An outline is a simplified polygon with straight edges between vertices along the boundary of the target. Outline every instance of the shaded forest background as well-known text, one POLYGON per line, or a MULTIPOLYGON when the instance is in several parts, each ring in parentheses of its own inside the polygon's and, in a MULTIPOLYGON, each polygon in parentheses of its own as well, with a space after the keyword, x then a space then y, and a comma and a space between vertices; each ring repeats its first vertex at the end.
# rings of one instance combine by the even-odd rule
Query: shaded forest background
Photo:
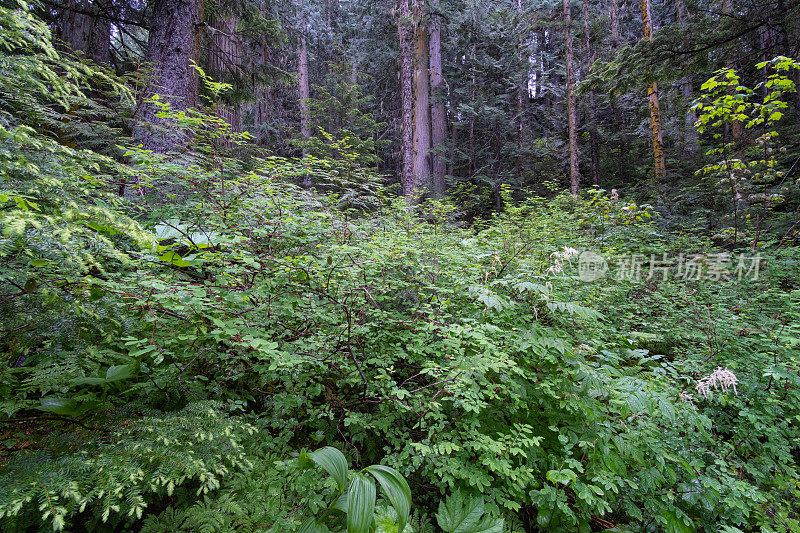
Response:
MULTIPOLYGON (((362 160, 408 195, 421 188, 436 196, 448 191, 474 214, 498 208, 504 183, 519 194, 544 191, 544 185, 615 188, 624 194, 650 197, 671 213, 685 214, 688 207, 709 206, 710 199, 691 194, 695 171, 704 165, 704 148, 694 126, 698 116, 691 108, 703 82, 718 68, 737 69, 745 86, 752 87, 767 75, 753 66, 778 55, 797 57, 800 38, 797 3, 791 2, 745 1, 607 2, 439 1, 211 2, 48 2, 39 11, 65 46, 112 69, 117 75, 136 75, 141 97, 158 91, 172 96, 173 107, 195 106, 201 97, 196 72, 186 64, 194 60, 214 79, 234 86, 217 104, 217 113, 237 131, 250 131, 257 146, 283 156, 334 154, 333 141, 345 139, 362 160), (649 93, 655 95, 661 154, 654 157, 649 93), (141 70, 149 62, 150 78, 141 70)), ((787 119, 782 122, 784 144, 796 145, 799 99, 795 97, 787 119)), ((740 145, 754 144, 756 135, 743 135, 741 127, 727 126, 740 145)), ((148 118, 148 107, 142 107, 133 118, 148 118)), ((165 140, 145 147, 170 148, 165 140)), ((780 159, 791 168, 791 153, 780 159)))
POLYGON ((4 531, 284 532, 323 533, 689 532, 800 532, 800 351, 800 6, 796 1, 350 0, 301 1, 207 0, 0 0, 0 528, 4 531))

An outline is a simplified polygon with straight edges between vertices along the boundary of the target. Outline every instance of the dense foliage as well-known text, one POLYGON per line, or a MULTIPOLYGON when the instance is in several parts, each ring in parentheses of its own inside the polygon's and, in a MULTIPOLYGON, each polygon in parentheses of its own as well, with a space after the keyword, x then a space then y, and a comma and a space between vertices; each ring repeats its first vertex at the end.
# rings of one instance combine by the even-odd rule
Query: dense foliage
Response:
POLYGON ((553 189, 544 197, 498 187, 502 209, 487 211, 449 199, 413 203, 392 195, 374 169, 377 124, 357 86, 340 76, 309 105, 328 124, 299 145, 310 153, 298 160, 262 153, 214 112, 230 87, 201 73, 208 106, 178 111, 158 97, 149 98, 161 121, 190 141, 175 151, 157 154, 130 140, 136 105, 130 81, 55 49, 48 27, 22 5, 0 5, 0 443, 0 527, 3 531, 54 530, 121 531, 439 531, 465 533, 515 531, 800 531, 800 271, 795 213, 797 181, 768 150, 786 98, 793 96, 796 62, 783 56, 773 61, 768 95, 755 98, 730 69, 710 74, 697 105, 701 129, 742 123, 765 139, 758 154, 726 138, 709 140, 712 160, 697 169, 703 198, 716 198, 717 228, 693 227, 680 215, 594 188, 577 197, 553 189))

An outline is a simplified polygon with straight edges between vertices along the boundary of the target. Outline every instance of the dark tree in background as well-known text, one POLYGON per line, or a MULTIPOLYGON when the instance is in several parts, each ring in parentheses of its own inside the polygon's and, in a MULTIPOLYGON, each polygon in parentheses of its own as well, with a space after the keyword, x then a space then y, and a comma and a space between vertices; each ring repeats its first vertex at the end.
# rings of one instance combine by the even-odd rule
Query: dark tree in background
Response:
POLYGON ((571 7, 570 0, 563 0, 565 45, 567 117, 568 127, 569 158, 570 170, 570 189, 573 195, 577 195, 579 191, 581 178, 579 170, 577 132, 578 128, 577 121, 577 106, 575 92, 575 77, 573 59, 573 45, 571 7))
POLYGON ((62 41, 65 46, 74 52, 81 52, 83 56, 98 63, 110 63, 111 20, 106 16, 106 9, 97 2, 74 0, 68 0, 65 5, 60 11, 60 18, 56 27, 55 36, 62 41))
MULTIPOLYGON (((662 200, 678 205, 696 203, 688 194, 704 156, 703 140, 693 129, 698 116, 690 109, 703 81, 720 67, 736 67, 750 87, 764 79, 765 71, 756 72, 752 65, 779 55, 800 55, 800 6, 784 0, 680 0, 548 2, 529 0, 352 0, 206 0, 119 2, 115 0, 47 0, 43 13, 64 46, 122 73, 152 73, 142 97, 158 93, 177 110, 206 103, 190 61, 194 61, 216 80, 233 85, 214 105, 215 112, 238 130, 250 130, 259 146, 281 156, 303 156, 314 143, 332 143, 319 132, 330 128, 348 135, 361 157, 369 145, 369 159, 399 193, 411 198, 421 191, 437 197, 447 191, 473 214, 499 208, 501 185, 509 185, 516 196, 545 191, 548 183, 576 191, 582 169, 587 182, 649 198, 656 190, 637 186, 656 176, 662 200), (364 96, 350 118, 342 118, 340 106, 355 94, 364 96), (582 23, 563 36, 565 17, 578 14, 582 23)), ((153 108, 143 106, 135 114, 136 119, 151 123, 132 127, 134 135, 149 148, 163 152, 182 146, 162 128, 153 108)), ((800 98, 795 97, 785 128, 788 142, 800 124, 800 98)), ((748 143, 740 124, 733 124, 731 134, 748 143)))
MULTIPOLYGON (((153 5, 153 10, 148 41, 146 59, 151 69, 145 92, 146 96, 163 95, 164 100, 169 103, 172 110, 178 111, 198 106, 198 74, 193 65, 199 58, 200 47, 201 25, 203 18, 203 0, 156 0, 153 5)), ((171 150, 182 138, 169 129, 157 131, 142 129, 137 136, 145 148, 160 152, 171 150)), ((157 115, 158 108, 146 105, 143 109, 143 118, 152 123, 162 122, 157 115)))

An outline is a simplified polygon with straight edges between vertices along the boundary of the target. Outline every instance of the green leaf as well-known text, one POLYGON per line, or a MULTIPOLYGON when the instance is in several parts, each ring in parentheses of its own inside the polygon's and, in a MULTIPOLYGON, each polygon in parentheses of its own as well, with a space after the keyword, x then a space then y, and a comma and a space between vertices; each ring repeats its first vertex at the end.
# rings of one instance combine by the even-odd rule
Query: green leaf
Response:
POLYGON ((398 515, 398 530, 403 531, 408 520, 410 512, 411 502, 411 492, 408 483, 398 471, 390 467, 379 465, 372 465, 366 469, 375 477, 389 500, 396 511, 398 515))
POLYGON ((560 470, 549 470, 546 475, 547 479, 555 484, 561 483, 566 485, 573 481, 577 480, 577 474, 573 471, 569 469, 564 469, 560 470))
POLYGON ((107 379, 103 377, 84 377, 82 378, 77 378, 70 380, 70 383, 76 385, 102 385, 107 383, 107 379))
POLYGON ((340 491, 347 490, 348 465, 347 460, 342 452, 332 446, 327 446, 313 452, 309 453, 308 457, 327 472, 338 484, 340 491))
POLYGON ((357 473, 350 484, 348 492, 347 529, 348 533, 369 533, 372 524, 376 500, 376 486, 371 480, 362 474, 357 473))
POLYGON ((177 253, 171 250, 170 250, 158 257, 160 260, 174 265, 180 267, 186 267, 191 265, 191 263, 185 260, 177 253))
POLYGON ((665 510, 660 513, 665 522, 665 531, 668 533, 693 533, 696 531, 694 527, 687 525, 683 518, 681 518, 676 512, 665 510))
POLYGON ((482 497, 472 498, 465 502, 463 495, 460 491, 456 491, 445 501, 440 503, 436 517, 440 527, 447 533, 503 533, 503 520, 486 516, 482 517, 484 510, 484 501, 482 497))
POLYGON ((125 365, 110 366, 106 373, 106 382, 112 382, 127 379, 133 376, 137 369, 137 364, 127 364, 125 365))
POLYGON ((348 493, 345 492, 338 497, 330 506, 331 509, 340 511, 345 514, 347 513, 348 501, 348 493))
POLYGON ((77 410, 78 405, 75 400, 55 397, 45 397, 40 400, 41 405, 36 408, 42 411, 51 412, 58 415, 67 416, 73 416, 77 414, 78 408, 77 410))
POLYGON ((138 370, 138 363, 134 363, 130 364, 112 366, 107 369, 105 377, 85 377, 73 379, 69 382, 75 385, 103 385, 110 383, 127 379, 133 376, 138 370))
POLYGON ((323 524, 318 523, 315 518, 311 517, 306 520, 300 527, 298 530, 298 533, 330 533, 330 530, 323 524))
POLYGON ((110 225, 94 221, 86 221, 85 225, 94 230, 100 233, 105 233, 109 235, 118 235, 120 232, 116 229, 110 225))
POLYGON ((412 525, 406 525, 403 530, 399 529, 397 514, 393 508, 381 505, 376 508, 375 512, 374 527, 374 533, 396 533, 400 532, 405 533, 413 533, 412 525))

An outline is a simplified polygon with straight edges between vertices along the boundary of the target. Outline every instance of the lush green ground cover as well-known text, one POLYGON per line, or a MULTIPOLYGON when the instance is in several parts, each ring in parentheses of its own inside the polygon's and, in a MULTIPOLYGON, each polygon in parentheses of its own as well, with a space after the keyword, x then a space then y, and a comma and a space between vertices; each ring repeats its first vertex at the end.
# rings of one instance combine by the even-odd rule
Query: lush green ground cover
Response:
MULTIPOLYGON (((301 468, 303 454, 327 445, 341 449, 354 472, 376 463, 393 467, 410 483, 412 531, 436 531, 564 530, 681 531, 796 531, 798 524, 800 273, 796 248, 774 244, 756 249, 764 256, 759 275, 701 280, 647 278, 647 261, 652 257, 706 255, 724 252, 694 233, 666 233, 653 210, 595 192, 578 199, 562 195, 515 202, 508 196, 504 212, 465 226, 448 203, 428 202, 414 207, 383 197, 377 187, 348 188, 356 168, 340 161, 301 162, 226 158, 218 137, 237 140, 223 125, 201 114, 173 117, 196 134, 197 150, 179 160, 131 150, 132 164, 123 165, 111 154, 74 148, 54 131, 100 88, 124 101, 124 86, 80 64, 71 65, 74 79, 55 74, 65 67, 26 13, 2 9, 2 112, 0 116, 0 257, 0 315, 2 319, 0 525, 5 532, 31 529, 180 531, 294 531, 311 516, 321 516, 341 487, 321 470, 301 468), (579 251, 588 249, 612 261, 640 253, 646 260, 642 279, 579 280, 579 251), (701 394, 696 385, 719 368, 734 372, 737 386, 701 394), (331 196, 315 195, 291 183, 305 172, 330 185, 331 196), (110 185, 124 178, 145 195, 133 204, 122 201, 110 185), (20 93, 10 86, 21 81, 40 90, 20 93), (472 526, 452 523, 472 511, 472 526)), ((396 531, 398 517, 385 501, 374 524, 379 531, 396 531)), ((73 132, 78 146, 92 130, 91 113, 73 132)), ((322 522, 334 531, 344 522, 334 511, 322 522)))

